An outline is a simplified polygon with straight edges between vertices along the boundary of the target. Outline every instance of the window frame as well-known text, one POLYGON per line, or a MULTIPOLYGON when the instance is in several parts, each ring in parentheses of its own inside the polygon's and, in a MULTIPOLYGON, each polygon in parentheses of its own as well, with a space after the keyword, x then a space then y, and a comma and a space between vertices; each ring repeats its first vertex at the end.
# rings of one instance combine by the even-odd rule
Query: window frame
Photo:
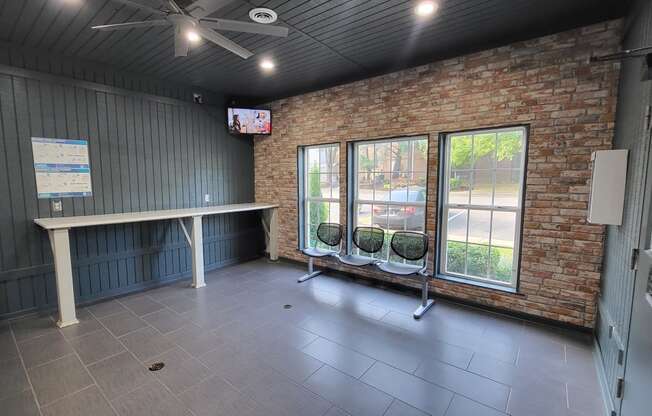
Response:
MULTIPOLYGON (((297 232, 298 238, 298 249, 303 251, 307 246, 308 233, 306 233, 306 215, 308 202, 319 202, 336 203, 341 204, 341 191, 337 198, 310 197, 307 187, 309 183, 308 179, 308 163, 306 163, 306 157, 309 149, 316 149, 330 147, 337 148, 338 154, 338 166, 341 162, 341 142, 330 142, 311 145, 305 145, 297 146, 297 184, 298 196, 297 200, 298 226, 297 232)), ((340 190, 342 185, 341 166, 337 172, 330 172, 330 174, 338 174, 338 185, 340 190)))
MULTIPOLYGON (((440 197, 437 216, 439 227, 436 243, 435 269, 437 278, 483 287, 513 292, 518 292, 520 281, 525 200, 527 176, 528 152, 530 133, 529 125, 514 125, 502 126, 444 132, 439 135, 439 151, 440 157, 438 193, 440 197), (516 207, 491 205, 473 205, 469 199, 469 204, 448 204, 448 191, 450 178, 449 159, 451 136, 468 135, 475 135, 487 133, 496 133, 521 129, 524 138, 523 155, 520 166, 521 173, 519 183, 518 205, 516 207), (504 282, 462 274, 453 273, 445 271, 447 257, 446 252, 447 245, 446 241, 448 221, 447 213, 451 209, 482 210, 492 212, 510 212, 515 213, 514 254, 512 267, 513 273, 511 282, 504 282)), ((492 191, 495 196, 496 179, 494 166, 493 170, 492 191)), ((489 228, 489 242, 493 231, 493 215, 492 215, 489 228)), ((469 230, 467 218, 467 245, 469 230)))
MULTIPOLYGON (((347 219, 347 254, 351 254, 354 248, 352 241, 353 236, 353 232, 357 226, 357 218, 356 209, 358 205, 363 204, 371 205, 404 206, 416 206, 423 207, 423 232, 427 234, 428 203, 429 191, 428 185, 429 177, 430 136, 427 134, 410 135, 349 141, 347 148, 347 219), (427 145, 426 155, 425 178, 426 179, 424 201, 408 201, 404 202, 386 201, 362 200, 358 198, 358 176, 359 172, 358 165, 358 148, 362 145, 381 143, 389 143, 405 141, 414 141, 417 140, 425 140, 427 145)), ((391 248, 388 252, 388 258, 383 260, 388 261, 391 255, 391 248)))

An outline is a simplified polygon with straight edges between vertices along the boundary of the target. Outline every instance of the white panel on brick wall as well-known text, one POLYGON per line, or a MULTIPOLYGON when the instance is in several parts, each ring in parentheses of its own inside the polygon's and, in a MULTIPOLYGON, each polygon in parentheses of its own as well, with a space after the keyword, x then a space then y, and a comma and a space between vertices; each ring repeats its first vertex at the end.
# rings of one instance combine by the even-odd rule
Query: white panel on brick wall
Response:
POLYGON ((588 222, 595 224, 622 225, 622 221, 626 175, 628 150, 605 150, 593 152, 592 157, 593 166, 592 170, 590 199, 589 205, 588 222))

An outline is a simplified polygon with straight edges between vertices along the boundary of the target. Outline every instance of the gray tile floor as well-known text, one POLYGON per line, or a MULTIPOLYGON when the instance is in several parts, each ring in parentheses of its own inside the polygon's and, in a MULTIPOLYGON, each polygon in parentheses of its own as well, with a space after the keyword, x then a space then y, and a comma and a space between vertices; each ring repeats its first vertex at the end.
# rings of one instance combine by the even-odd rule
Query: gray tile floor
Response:
POLYGON ((207 287, 196 291, 183 282, 79 309, 80 325, 58 330, 51 315, 0 323, 0 407, 3 415, 182 415, 253 416, 257 415, 318 416, 358 415, 511 416, 600 416, 602 408, 588 336, 525 322, 440 300, 420 322, 410 316, 419 301, 414 297, 324 275, 300 285, 295 281, 305 270, 295 265, 257 260, 207 274, 207 287), (159 361, 166 363, 162 370, 150 373, 148 366, 159 361))

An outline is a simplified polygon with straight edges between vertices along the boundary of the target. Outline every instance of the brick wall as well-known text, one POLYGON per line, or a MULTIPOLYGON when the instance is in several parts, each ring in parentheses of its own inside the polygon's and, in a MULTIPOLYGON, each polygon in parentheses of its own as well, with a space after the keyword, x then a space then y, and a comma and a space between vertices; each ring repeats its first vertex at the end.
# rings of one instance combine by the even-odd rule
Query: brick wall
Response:
MULTIPOLYGON (((274 132, 272 137, 255 137, 255 175, 256 201, 280 203, 280 255, 305 262, 305 258, 297 249, 297 146, 340 141, 341 177, 346 178, 346 141, 419 134, 429 136, 427 230, 433 247, 437 229, 438 134, 442 132, 515 124, 528 124, 530 129, 520 285, 520 293, 513 294, 435 279, 431 287, 433 291, 487 305, 587 327, 594 325, 603 251, 604 226, 586 224, 591 151, 611 148, 614 123, 619 67, 617 63, 588 63, 588 57, 617 51, 621 38, 622 21, 611 21, 393 73, 273 102, 274 132)), ((394 278, 376 271, 342 267, 336 262, 327 260, 328 266, 371 278, 418 286, 417 282, 394 278)), ((346 185, 341 179, 341 223, 346 224, 346 185)))

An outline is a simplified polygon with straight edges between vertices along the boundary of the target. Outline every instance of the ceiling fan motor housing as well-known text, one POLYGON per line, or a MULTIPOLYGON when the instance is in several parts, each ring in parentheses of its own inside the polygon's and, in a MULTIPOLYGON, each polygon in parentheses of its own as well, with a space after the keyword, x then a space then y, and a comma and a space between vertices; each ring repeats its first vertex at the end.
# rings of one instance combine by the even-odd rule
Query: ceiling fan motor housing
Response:
POLYGON ((254 8, 249 11, 249 16, 251 20, 257 23, 266 24, 270 24, 275 22, 278 18, 277 13, 272 10, 268 8, 254 8))

